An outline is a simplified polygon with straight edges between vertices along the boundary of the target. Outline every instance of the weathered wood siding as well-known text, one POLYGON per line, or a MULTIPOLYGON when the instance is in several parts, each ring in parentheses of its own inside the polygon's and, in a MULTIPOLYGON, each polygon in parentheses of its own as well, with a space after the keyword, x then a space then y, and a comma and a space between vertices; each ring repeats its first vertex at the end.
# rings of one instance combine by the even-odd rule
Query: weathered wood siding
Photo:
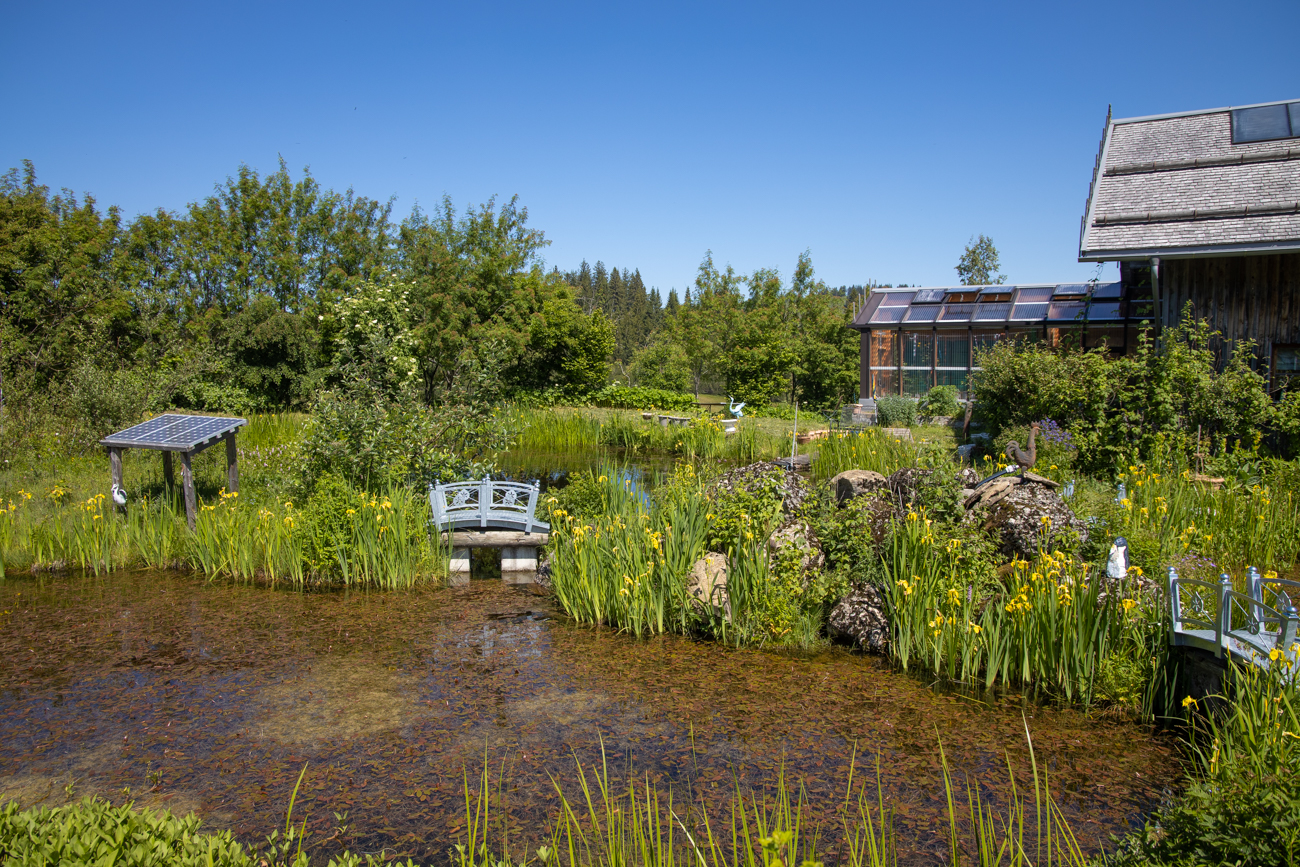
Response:
POLYGON ((1196 259, 1165 260, 1161 262, 1160 285, 1164 300, 1162 317, 1166 325, 1176 324, 1189 301, 1195 316, 1206 320, 1231 345, 1244 338, 1256 342, 1256 359, 1266 367, 1271 363, 1273 344, 1300 344, 1300 253, 1196 259))

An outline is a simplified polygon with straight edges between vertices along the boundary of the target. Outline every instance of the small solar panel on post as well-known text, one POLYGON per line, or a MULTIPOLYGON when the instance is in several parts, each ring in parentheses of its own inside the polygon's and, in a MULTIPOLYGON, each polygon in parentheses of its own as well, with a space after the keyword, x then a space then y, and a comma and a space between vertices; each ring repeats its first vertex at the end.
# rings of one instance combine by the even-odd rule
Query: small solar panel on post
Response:
POLYGON ((127 448, 142 448, 162 451, 165 482, 170 488, 173 483, 172 453, 179 453, 181 458, 183 491, 188 525, 193 531, 196 519, 196 505, 192 461, 193 456, 221 440, 226 441, 227 473, 227 490, 238 492, 238 472, 235 430, 248 423, 244 418, 166 414, 107 436, 99 441, 109 452, 113 484, 123 488, 121 452, 127 448))

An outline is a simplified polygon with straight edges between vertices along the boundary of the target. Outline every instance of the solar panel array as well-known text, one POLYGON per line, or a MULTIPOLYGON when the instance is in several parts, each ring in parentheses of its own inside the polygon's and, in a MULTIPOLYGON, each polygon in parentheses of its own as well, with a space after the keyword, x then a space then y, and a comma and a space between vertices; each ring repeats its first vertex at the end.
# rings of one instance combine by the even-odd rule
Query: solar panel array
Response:
POLYGON ((151 448, 181 451, 188 451, 217 439, 247 423, 244 418, 218 417, 172 414, 165 414, 110 435, 99 441, 102 446, 151 448))

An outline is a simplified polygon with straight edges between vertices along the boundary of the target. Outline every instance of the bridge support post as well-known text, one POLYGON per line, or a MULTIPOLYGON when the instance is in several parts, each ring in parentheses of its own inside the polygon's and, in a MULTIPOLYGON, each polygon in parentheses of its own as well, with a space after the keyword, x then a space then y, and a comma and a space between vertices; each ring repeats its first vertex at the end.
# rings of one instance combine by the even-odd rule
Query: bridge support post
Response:
POLYGON ((1276 646, 1285 654, 1290 653, 1291 646, 1297 642, 1298 615, 1295 607, 1289 605, 1282 613, 1282 622, 1280 623, 1276 646))
POLYGON ((503 547, 501 565, 503 582, 509 584, 522 584, 535 583, 537 568, 536 548, 529 546, 503 547))
POLYGON ((470 579, 470 549, 466 547, 457 547, 452 549, 449 565, 449 586, 466 586, 470 579))

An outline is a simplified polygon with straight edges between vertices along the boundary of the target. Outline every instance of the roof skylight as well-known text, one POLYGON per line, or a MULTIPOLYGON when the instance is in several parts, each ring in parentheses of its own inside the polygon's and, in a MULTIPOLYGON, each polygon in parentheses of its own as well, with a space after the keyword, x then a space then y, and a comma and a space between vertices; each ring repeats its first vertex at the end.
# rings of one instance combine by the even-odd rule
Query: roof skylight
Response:
POLYGON ((1233 143, 1244 143, 1300 137, 1300 101, 1287 104, 1278 104, 1233 110, 1231 114, 1233 143))

